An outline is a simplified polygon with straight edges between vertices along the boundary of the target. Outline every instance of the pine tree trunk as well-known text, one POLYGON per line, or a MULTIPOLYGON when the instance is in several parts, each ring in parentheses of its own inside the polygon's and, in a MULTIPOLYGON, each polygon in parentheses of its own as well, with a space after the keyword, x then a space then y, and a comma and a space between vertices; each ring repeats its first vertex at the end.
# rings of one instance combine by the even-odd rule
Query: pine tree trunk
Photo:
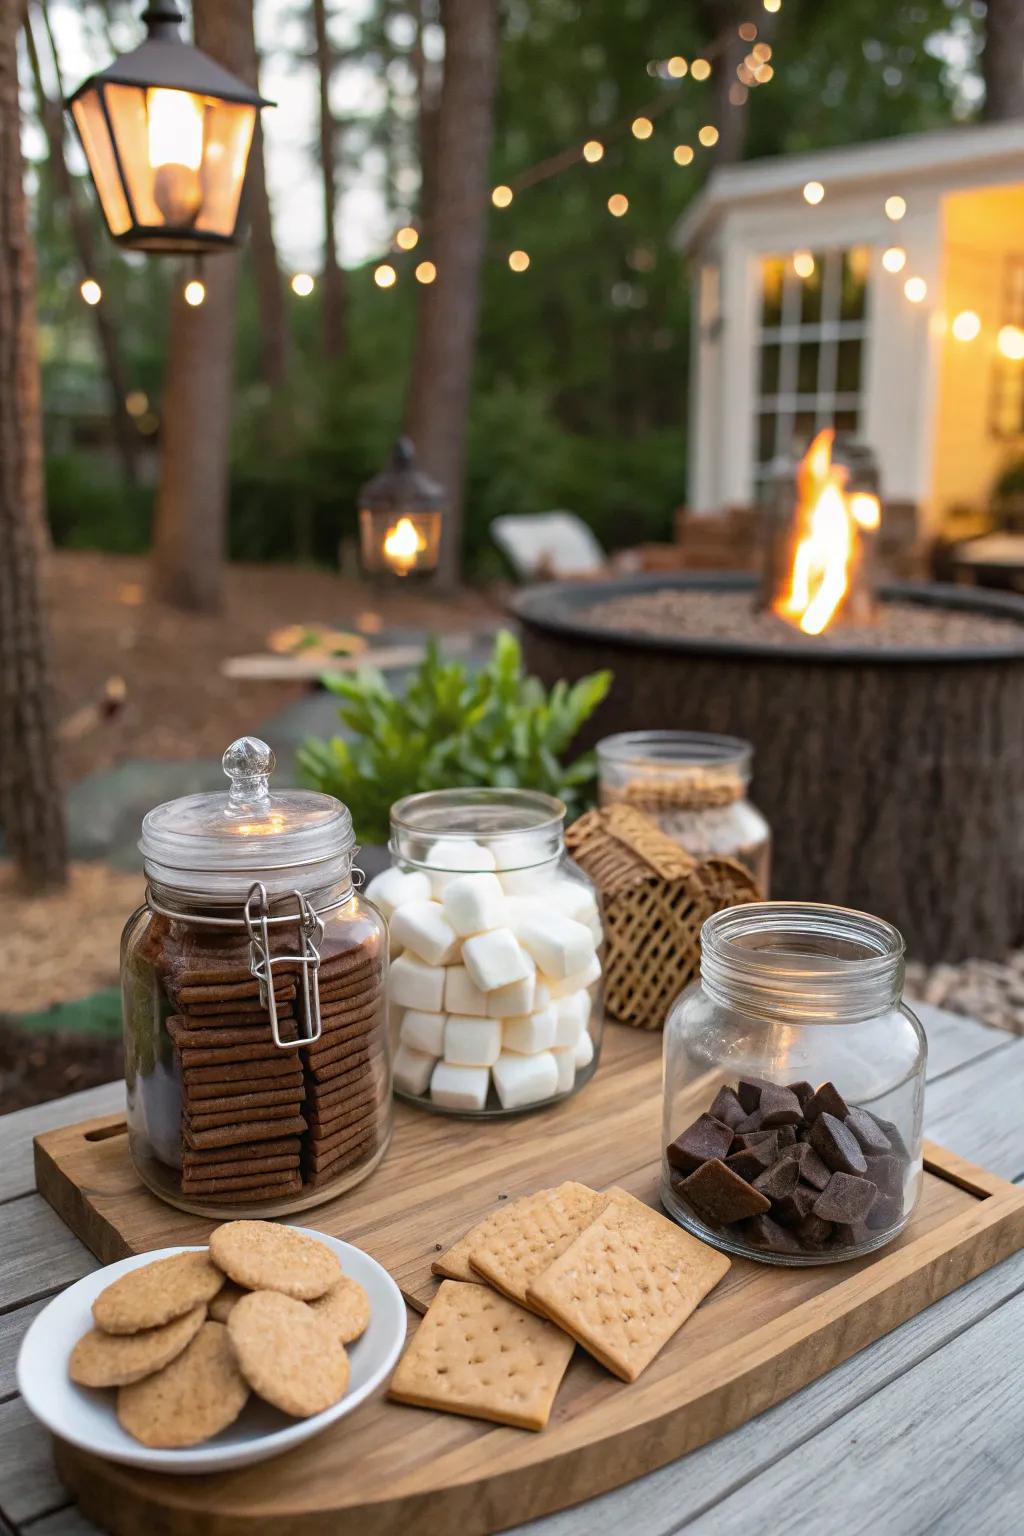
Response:
POLYGON ((21 18, 20 5, 0 5, 0 820, 9 852, 23 878, 33 888, 62 884, 66 876, 66 843, 53 721, 52 686, 38 534, 43 519, 41 417, 34 306, 34 264, 23 189, 20 147, 16 41, 21 18))
POLYGON ((344 276, 338 262, 334 221, 337 190, 336 169, 336 142, 337 126, 330 107, 330 85, 335 61, 328 32, 325 0, 313 0, 315 43, 319 83, 319 150, 324 210, 325 243, 322 283, 323 342, 325 356, 330 359, 341 358, 346 348, 346 298, 344 276))
MULTIPOLYGON (((207 294, 202 305, 191 309, 184 301, 180 283, 173 299, 163 417, 161 470, 156 507, 151 587, 156 597, 183 609, 214 613, 221 605, 226 536, 228 478, 239 252, 227 252, 209 257, 201 271, 207 294)), ((255 87, 252 35, 252 0, 194 0, 195 43, 255 87)))
POLYGON ((985 90, 984 116, 986 120, 995 121, 1024 117, 1024 0, 987 0, 984 47, 982 61, 985 90))
POLYGON ((454 586, 459 573, 465 452, 478 318, 480 278, 487 234, 489 167, 499 50, 497 0, 443 0, 441 14, 445 32, 445 61, 437 123, 436 173, 432 199, 430 256, 437 266, 436 282, 422 289, 406 425, 424 467, 445 487, 448 497, 438 579, 440 586, 454 586))
MULTIPOLYGON (((739 0, 703 0, 701 7, 702 20, 713 52, 711 90, 713 105, 711 120, 718 129, 719 137, 711 155, 715 165, 735 164, 743 158, 748 128, 748 108, 746 100, 738 104, 730 96, 731 87, 740 85, 736 71, 751 46, 739 37, 738 26, 746 19, 749 8, 739 0)), ((773 18, 758 16, 758 35, 763 38, 773 18)))
POLYGON ((429 247, 436 175, 438 102, 432 79, 431 68, 425 52, 424 35, 428 20, 428 0, 415 0, 412 7, 416 30, 411 59, 416 82, 417 130, 420 168, 419 213, 420 226, 429 247))
MULTIPOLYGON (((260 371, 262 379, 276 391, 286 383, 291 359, 292 343, 283 277, 278 262, 266 176, 264 138, 261 121, 258 116, 248 166, 245 191, 245 209, 249 230, 249 244, 259 306, 261 337, 260 371)), ((244 78, 258 80, 259 60, 252 25, 245 40, 249 58, 244 78)))

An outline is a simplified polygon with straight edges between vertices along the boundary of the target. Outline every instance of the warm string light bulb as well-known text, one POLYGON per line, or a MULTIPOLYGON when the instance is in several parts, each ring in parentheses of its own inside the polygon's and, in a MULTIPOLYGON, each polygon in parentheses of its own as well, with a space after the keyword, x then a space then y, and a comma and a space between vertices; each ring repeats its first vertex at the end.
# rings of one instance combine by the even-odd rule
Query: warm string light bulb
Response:
POLYGON ((377 266, 373 275, 375 284, 380 288, 387 289, 395 285, 397 278, 397 274, 394 267, 386 262, 377 266))
POLYGON ((695 152, 691 146, 686 144, 678 144, 673 151, 673 159, 677 165, 684 166, 691 164, 694 159, 695 152))
POLYGON ((530 258, 527 252, 518 248, 509 253, 508 260, 508 265, 513 272, 520 273, 526 271, 530 264, 530 258))
POLYGON ((793 254, 792 262, 794 271, 800 279, 809 279, 815 272, 815 261, 813 255, 807 251, 799 251, 793 254))
POLYGON ((414 226, 403 226, 397 230, 395 237, 395 243, 402 251, 409 251, 415 248, 419 240, 419 233, 414 226))
POLYGON ((906 213, 907 207, 905 199, 899 195, 891 195, 885 199, 884 210, 886 215, 891 221, 896 222, 902 219, 906 213))
POLYGON ((629 205, 628 197, 620 193, 615 193, 610 196, 607 203, 608 210, 615 217, 622 217, 628 211, 629 205))
POLYGON ((975 311, 968 309, 960 312, 955 316, 951 324, 951 331, 953 336, 957 341, 968 342, 974 339, 979 335, 981 328, 981 321, 979 316, 975 311))
POLYGON ((417 281, 424 285, 429 285, 435 280, 437 273, 436 265, 431 260, 424 260, 417 264, 414 274, 417 281))
POLYGON ((647 116, 638 116, 633 121, 631 125, 631 131, 634 137, 639 140, 645 140, 650 138, 653 132, 653 123, 647 116))
POLYGON ((899 246, 893 246, 886 249, 882 255, 882 265, 887 272, 895 274, 901 271, 906 264, 907 256, 905 249, 899 246))
POLYGON ((293 275, 290 285, 293 292, 300 297, 305 297, 312 294, 315 284, 314 279, 310 273, 300 272, 293 275))
POLYGON ((732 82, 729 88, 728 97, 730 104, 736 107, 742 106, 747 102, 749 94, 747 86, 737 80, 732 82))
POLYGON ((206 296, 205 284, 200 279, 192 279, 185 286, 183 292, 186 303, 192 307, 198 307, 203 304, 206 296))
POLYGON ((685 58, 677 55, 672 57, 667 61, 666 68, 668 75, 672 78, 677 79, 685 77, 688 71, 688 64, 685 58))
POLYGON ((904 284, 904 293, 909 302, 916 304, 922 302, 927 295, 927 284, 924 279, 919 276, 910 276, 904 284))
POLYGON ((85 303, 91 307, 99 304, 102 298, 102 290, 100 284, 92 278, 85 278, 80 285, 80 294, 85 303))
POLYGON ((773 14, 777 13, 781 10, 782 0, 763 0, 763 6, 766 12, 773 14))
POLYGON ((748 43, 754 41, 757 37, 758 29, 755 23, 751 22, 744 22, 739 25, 738 30, 738 34, 741 40, 748 43))
POLYGON ((712 147, 718 142, 719 136, 719 130, 713 125, 709 124, 701 127, 698 133, 698 138, 701 145, 706 148, 712 147))
POLYGON ((816 180, 806 182, 802 190, 803 199, 810 205, 815 206, 820 204, 825 195, 825 189, 822 183, 816 180))
POLYGON ((997 349, 1001 356, 1010 361, 1024 361, 1024 329, 1009 323, 1000 328, 997 337, 997 349))
POLYGON ((594 164, 600 161, 604 155, 604 145, 599 141, 591 139, 585 142, 582 151, 583 157, 586 162, 590 164, 594 164))
POLYGON ((493 205, 498 208, 504 208, 510 205, 513 199, 513 191, 507 184, 499 184, 492 191, 491 198, 493 205))
POLYGON ((702 82, 708 79, 711 73, 711 64, 707 59, 703 58, 694 59, 690 67, 690 73, 695 81, 702 82))

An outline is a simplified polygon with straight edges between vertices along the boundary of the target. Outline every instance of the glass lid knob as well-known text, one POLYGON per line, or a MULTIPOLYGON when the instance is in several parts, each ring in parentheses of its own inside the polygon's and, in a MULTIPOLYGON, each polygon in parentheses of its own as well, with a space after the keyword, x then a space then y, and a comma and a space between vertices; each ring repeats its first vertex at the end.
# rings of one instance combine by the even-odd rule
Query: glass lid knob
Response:
POLYGON ((269 779, 276 766, 276 757, 270 746, 258 738, 246 736, 234 741, 223 754, 221 767, 230 781, 227 815, 246 814, 269 811, 271 804, 269 779))

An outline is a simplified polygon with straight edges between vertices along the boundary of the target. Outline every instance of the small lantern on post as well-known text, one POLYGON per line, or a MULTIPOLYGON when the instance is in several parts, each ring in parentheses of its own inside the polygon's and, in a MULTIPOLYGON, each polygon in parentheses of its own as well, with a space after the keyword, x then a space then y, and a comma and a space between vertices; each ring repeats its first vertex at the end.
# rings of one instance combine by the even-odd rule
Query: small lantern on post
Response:
POLYGON ((258 110, 269 103, 247 84, 180 37, 181 12, 172 0, 151 0, 142 18, 148 33, 143 43, 82 83, 68 102, 111 238, 127 248, 150 252, 200 254, 237 246, 240 199, 258 110))
POLYGON ((360 542, 363 567, 369 573, 390 573, 401 577, 435 570, 438 563, 445 495, 441 487, 417 467, 413 444, 407 437, 396 442, 388 467, 364 485, 359 495, 360 542))

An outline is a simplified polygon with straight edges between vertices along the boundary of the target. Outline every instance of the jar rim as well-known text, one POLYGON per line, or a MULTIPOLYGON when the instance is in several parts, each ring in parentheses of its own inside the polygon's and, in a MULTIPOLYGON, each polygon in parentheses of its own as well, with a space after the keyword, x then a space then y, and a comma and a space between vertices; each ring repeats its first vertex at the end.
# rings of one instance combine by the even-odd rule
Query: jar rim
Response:
POLYGON ((406 796, 393 804, 389 817, 393 831, 471 842, 485 835, 489 841, 500 837, 548 831, 563 823, 566 815, 566 804, 555 796, 537 790, 512 788, 468 787, 427 791, 406 796), (453 811, 483 812, 492 815, 508 814, 512 819, 508 826, 486 829, 453 826, 449 819, 453 811))
POLYGON ((636 767, 645 765, 637 759, 649 759, 652 766, 660 768, 718 768, 737 767, 743 772, 749 772, 753 754, 753 746, 749 741, 732 735, 680 730, 645 730, 619 733, 602 738, 596 745, 599 761, 636 767))

